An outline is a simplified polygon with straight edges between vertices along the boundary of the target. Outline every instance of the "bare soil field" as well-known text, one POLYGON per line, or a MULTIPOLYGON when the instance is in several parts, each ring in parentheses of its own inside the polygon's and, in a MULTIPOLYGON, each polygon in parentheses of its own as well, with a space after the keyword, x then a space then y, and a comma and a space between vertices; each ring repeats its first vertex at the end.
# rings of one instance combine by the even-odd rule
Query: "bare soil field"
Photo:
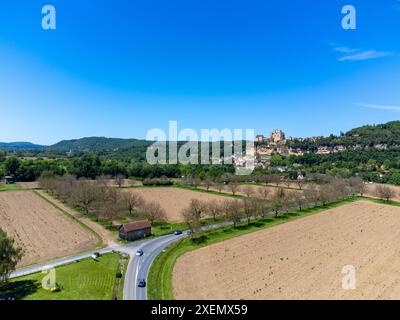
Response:
MULTIPOLYGON (((367 184, 366 186, 365 195, 372 197, 376 197, 376 187, 380 184, 367 184)), ((400 200, 400 186, 390 185, 386 184, 382 186, 390 187, 390 188, 395 191, 396 195, 392 200, 400 200)))
POLYGON ((169 222, 180 222, 184 220, 181 213, 183 209, 187 208, 189 206, 192 199, 195 199, 203 201, 208 201, 212 200, 223 201, 229 199, 227 197, 210 194, 177 188, 169 187, 158 187, 156 188, 132 189, 126 190, 126 192, 131 192, 140 194, 144 199, 146 201, 153 201, 159 203, 164 210, 166 211, 169 222))
MULTIPOLYGON (((240 185, 237 191, 236 190, 236 195, 240 195, 245 196, 247 195, 245 189, 250 188, 253 192, 252 196, 257 196, 258 192, 259 193, 260 189, 268 189, 270 193, 270 196, 274 194, 274 193, 277 189, 277 187, 272 186, 252 185, 240 185)), ((226 185, 220 190, 224 193, 232 194, 232 189, 228 186, 226 185)), ((290 190, 286 189, 287 193, 289 194, 295 192, 301 192, 301 190, 290 189, 290 190)), ((219 192, 219 190, 215 187, 213 186, 208 189, 211 191, 219 192)), ((200 186, 199 189, 207 189, 203 186, 200 186)))
POLYGON ((58 207, 65 211, 72 216, 73 216, 89 227, 100 236, 103 242, 109 245, 112 245, 116 243, 117 237, 111 232, 105 228, 100 224, 92 220, 88 217, 81 213, 71 208, 57 199, 56 199, 43 190, 36 191, 43 197, 54 204, 58 207))
POLYGON ((317 299, 400 299, 400 244, 398 240, 400 236, 400 208, 363 201, 359 201, 257 232, 231 239, 187 253, 178 259, 173 272, 173 286, 176 299, 317 299), (352 265, 356 271, 356 288, 352 290, 342 288, 342 281, 346 274, 342 274, 343 266, 352 265))
POLYGON ((30 191, 16 191, 14 192, 4 192, 0 193, 0 227, 16 240, 17 243, 24 248, 25 254, 18 266, 22 266, 46 261, 51 259, 68 255, 93 248, 97 241, 95 237, 89 233, 78 224, 70 219, 64 216, 62 212, 58 210, 30 191))
POLYGON ((39 189, 40 187, 38 182, 19 182, 18 185, 20 185, 22 189, 39 189))

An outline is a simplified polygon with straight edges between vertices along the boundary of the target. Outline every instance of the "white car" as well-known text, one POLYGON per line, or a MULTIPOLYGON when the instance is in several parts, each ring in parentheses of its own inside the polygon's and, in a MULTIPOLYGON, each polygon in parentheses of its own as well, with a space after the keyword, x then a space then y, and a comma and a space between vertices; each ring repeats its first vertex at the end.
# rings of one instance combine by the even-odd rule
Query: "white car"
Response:
POLYGON ((142 256, 144 253, 142 249, 138 249, 140 250, 137 250, 136 255, 137 256, 142 256))

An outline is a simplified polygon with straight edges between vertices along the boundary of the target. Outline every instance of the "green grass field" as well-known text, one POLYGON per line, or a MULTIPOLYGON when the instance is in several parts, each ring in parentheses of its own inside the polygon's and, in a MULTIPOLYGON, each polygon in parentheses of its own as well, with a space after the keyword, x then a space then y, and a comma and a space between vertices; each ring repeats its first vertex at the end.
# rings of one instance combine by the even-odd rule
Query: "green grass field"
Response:
POLYGON ((22 190, 22 187, 18 184, 0 184, 0 192, 5 191, 15 191, 22 190))
POLYGON ((105 254, 98 258, 98 261, 89 259, 56 268, 56 282, 61 283, 63 287, 62 291, 53 293, 43 289, 41 284, 43 277, 47 274, 38 273, 10 280, 7 284, 0 286, 0 299, 3 299, 12 297, 18 300, 111 300, 115 282, 118 263, 118 254, 105 254))

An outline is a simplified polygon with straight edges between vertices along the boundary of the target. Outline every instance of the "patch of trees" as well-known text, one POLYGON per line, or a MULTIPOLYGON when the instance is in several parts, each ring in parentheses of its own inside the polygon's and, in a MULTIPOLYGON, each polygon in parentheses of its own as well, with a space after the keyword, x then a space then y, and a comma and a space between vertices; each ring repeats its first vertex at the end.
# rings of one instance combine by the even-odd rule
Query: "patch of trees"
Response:
POLYGON ((144 186, 169 186, 173 185, 173 181, 170 180, 166 177, 162 177, 160 178, 151 178, 153 179, 148 178, 144 179, 142 183, 143 183, 144 186))
POLYGON ((15 244, 15 240, 9 237, 6 232, 0 229, 0 286, 8 280, 9 276, 15 269, 18 263, 21 259, 23 255, 23 251, 20 247, 15 244))
POLYGON ((363 147, 372 147, 379 144, 384 144, 390 147, 396 147, 400 146, 400 121, 393 121, 385 124, 373 125, 369 125, 353 129, 346 133, 341 133, 339 136, 333 135, 326 137, 321 137, 317 139, 304 139, 306 140, 295 139, 287 144, 291 147, 314 152, 318 147, 323 146, 332 147, 342 145, 348 147, 355 146, 357 145, 363 147))
POLYGON ((250 186, 244 186, 242 192, 245 196, 241 198, 223 201, 216 201, 204 202, 197 200, 192 200, 191 204, 183 210, 183 216, 188 227, 195 234, 201 233, 202 229, 202 219, 207 218, 211 218, 215 221, 228 221, 232 223, 234 228, 241 223, 245 223, 250 224, 252 219, 257 218, 264 218, 267 216, 273 216, 277 218, 281 215, 296 210, 302 211, 307 208, 318 206, 325 206, 330 203, 364 193, 364 183, 360 178, 342 179, 327 176, 322 183, 308 185, 304 190, 289 190, 282 187, 272 188, 253 188, 250 186))
POLYGON ((94 180, 90 180, 83 178, 77 178, 74 176, 55 176, 46 171, 39 180, 40 186, 60 198, 72 207, 77 208, 85 214, 93 216, 99 221, 104 221, 113 226, 115 220, 122 218, 128 218, 134 220, 145 218, 153 223, 156 221, 162 222, 166 220, 166 213, 158 204, 146 202, 141 196, 133 191, 125 191, 108 185, 108 178, 101 176, 94 180))
POLYGON ((296 157, 292 156, 287 159, 288 162, 293 161, 302 166, 302 169, 308 172, 328 174, 344 178, 348 178, 352 176, 360 176, 366 181, 395 184, 400 185, 400 148, 394 148, 386 150, 371 149, 365 150, 358 150, 333 153, 324 155, 312 154, 306 154, 300 157, 296 157))
POLYGON ((377 185, 375 191, 375 195, 379 198, 384 200, 387 202, 391 201, 394 198, 398 196, 398 194, 395 189, 394 189, 389 186, 381 185, 377 185))

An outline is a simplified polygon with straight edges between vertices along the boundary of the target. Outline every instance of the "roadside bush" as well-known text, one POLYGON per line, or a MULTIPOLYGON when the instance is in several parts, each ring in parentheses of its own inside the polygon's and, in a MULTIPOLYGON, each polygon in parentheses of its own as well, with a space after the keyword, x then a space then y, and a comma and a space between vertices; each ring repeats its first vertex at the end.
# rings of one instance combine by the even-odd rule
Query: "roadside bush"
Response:
POLYGON ((165 178, 154 178, 152 179, 144 179, 143 184, 145 186, 168 186, 173 185, 173 181, 170 180, 165 178))

